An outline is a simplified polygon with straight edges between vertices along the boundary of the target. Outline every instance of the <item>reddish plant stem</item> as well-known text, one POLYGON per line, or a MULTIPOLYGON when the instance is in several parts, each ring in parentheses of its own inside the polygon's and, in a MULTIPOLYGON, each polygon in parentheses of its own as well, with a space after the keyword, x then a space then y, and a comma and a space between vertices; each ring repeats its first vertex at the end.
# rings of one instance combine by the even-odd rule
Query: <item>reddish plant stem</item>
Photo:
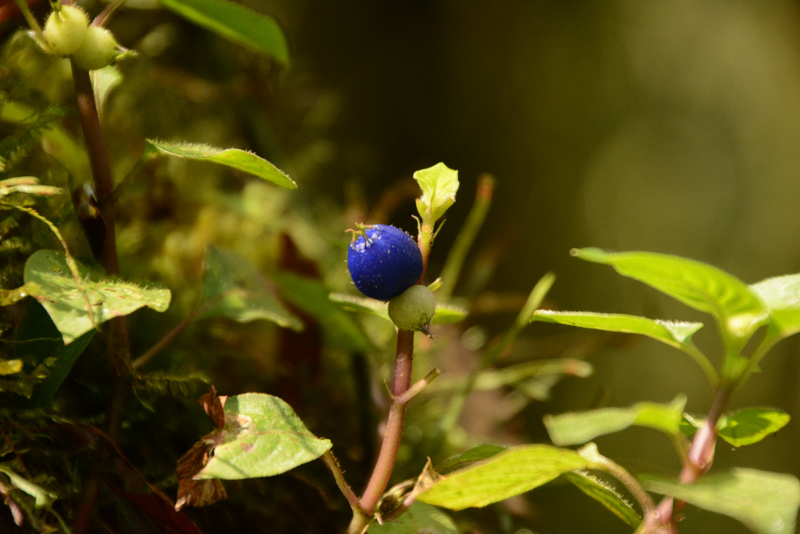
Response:
POLYGON ((399 329, 397 341, 397 352, 392 390, 392 398, 384 438, 376 464, 366 489, 360 501, 362 509, 369 514, 373 513, 378 501, 386 488, 393 470, 402 435, 404 421, 405 403, 398 402, 398 398, 404 394, 410 387, 413 356, 413 348, 414 332, 399 329))
MULTIPOLYGON (((686 484, 692 484, 701 478, 710 468, 713 461, 717 434, 716 427, 719 420, 726 408, 731 395, 731 388, 722 383, 716 391, 709 413, 704 424, 695 434, 679 478, 680 482, 686 484)), ((666 497, 659 504, 651 518, 646 518, 648 527, 644 532, 656 532, 660 534, 677 534, 678 513, 685 507, 685 502, 666 497)))
MULTIPOLYGON (((115 231, 115 209, 113 195, 113 184, 108 157, 102 134, 96 102, 89 72, 77 67, 72 63, 72 71, 76 94, 76 102, 89 158, 98 206, 105 224, 103 241, 97 249, 99 262, 108 274, 119 275, 115 231)), ((108 322, 106 349, 108 360, 114 375, 113 389, 107 410, 106 434, 113 445, 117 443, 121 429, 128 383, 126 378, 129 374, 129 339, 125 317, 118 317, 108 322)), ((81 534, 87 530, 94 512, 100 488, 100 473, 103 464, 110 457, 106 452, 98 455, 84 484, 73 525, 73 534, 81 534)), ((94 239, 92 235, 87 235, 87 239, 94 239)))

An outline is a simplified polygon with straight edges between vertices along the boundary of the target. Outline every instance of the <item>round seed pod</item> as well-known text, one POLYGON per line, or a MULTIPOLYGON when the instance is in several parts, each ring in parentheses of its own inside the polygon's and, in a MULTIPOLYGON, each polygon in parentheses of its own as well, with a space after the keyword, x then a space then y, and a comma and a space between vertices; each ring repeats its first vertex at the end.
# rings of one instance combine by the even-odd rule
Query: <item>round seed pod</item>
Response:
POLYGON ((354 283, 359 291, 369 297, 387 302, 418 282, 423 270, 422 257, 416 242, 410 235, 393 226, 379 225, 365 226, 354 234, 354 238, 348 249, 348 267, 354 283))
POLYGON ((421 285, 413 285, 398 296, 390 300, 388 306, 389 316, 395 325, 400 329, 412 331, 418 331, 430 336, 430 322, 435 313, 435 297, 428 287, 421 285))
POLYGON ((111 32, 105 28, 98 26, 90 26, 87 31, 84 39, 80 46, 73 56, 73 60, 78 67, 87 70, 93 70, 102 68, 111 64, 116 58, 119 53, 119 45, 111 32))
POLYGON ((68 5, 63 7, 58 11, 52 11, 45 23, 43 33, 48 52, 55 55, 68 56, 77 51, 85 38, 89 25, 89 20, 85 11, 78 6, 68 5))

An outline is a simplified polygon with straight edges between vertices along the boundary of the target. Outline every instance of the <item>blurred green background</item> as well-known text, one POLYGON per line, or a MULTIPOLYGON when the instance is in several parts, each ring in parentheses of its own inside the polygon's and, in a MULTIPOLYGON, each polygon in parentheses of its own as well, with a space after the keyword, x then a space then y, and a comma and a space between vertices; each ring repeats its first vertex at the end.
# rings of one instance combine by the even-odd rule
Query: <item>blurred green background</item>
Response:
MULTIPOLYGON (((127 151, 145 136, 248 147, 288 172, 300 186, 291 196, 253 185, 246 216, 263 208, 267 227, 278 214, 298 212, 310 219, 335 221, 320 230, 329 242, 371 210, 391 187, 398 192, 390 222, 412 231, 413 197, 403 193, 414 171, 442 161, 460 172, 461 192, 434 247, 428 278, 436 276, 470 207, 478 176, 487 172, 498 178, 493 207, 473 251, 495 247, 503 253, 488 289, 523 296, 547 270, 558 275, 547 304, 556 308, 639 314, 655 318, 697 320, 708 324, 694 339, 718 363, 720 347, 711 320, 603 267, 569 257, 570 248, 587 246, 672 253, 711 263, 749 283, 800 270, 796 228, 800 222, 800 17, 796 2, 778 1, 418 1, 247 1, 243 4, 278 18, 291 45, 292 67, 276 77, 267 62, 156 7, 151 0, 130 0, 110 24, 122 44, 138 50, 140 58, 119 64, 129 83, 112 95, 106 119, 115 136, 109 146, 121 176, 132 163, 127 151), (335 214, 344 205, 350 218, 340 230, 335 214)), ((641 400, 668 402, 681 392, 689 396, 687 411, 703 415, 712 396, 700 370, 684 355, 647 340, 593 343, 593 334, 538 323, 527 327, 516 356, 561 357, 588 345, 600 347, 587 356, 596 369, 592 377, 559 382, 549 401, 531 406, 515 419, 511 435, 546 442, 541 415, 604 406, 625 406, 641 400)), ((144 243, 135 211, 146 212, 149 237, 165 250, 195 247, 185 257, 199 256, 204 243, 168 224, 202 227, 196 234, 249 241, 236 216, 225 219, 212 209, 195 213, 211 195, 187 186, 182 194, 192 209, 172 209, 178 192, 151 187, 170 172, 181 187, 192 185, 194 167, 171 162, 143 180, 142 204, 127 204, 122 238, 144 243)), ((550 485, 526 495, 530 505, 506 504, 522 515, 508 531, 521 534, 624 533, 630 529, 569 485, 550 485)), ((731 407, 774 406, 800 418, 798 341, 792 338, 780 344, 731 407)), ((635 473, 675 474, 680 466, 670 443, 654 430, 633 429, 596 440, 601 452, 635 473)), ((773 437, 738 451, 719 443, 715 467, 741 466, 800 475, 800 425, 794 422, 773 437)), ((688 508, 680 533, 747 533, 737 522, 688 508)), ((161 268, 162 281, 173 287, 183 275, 171 263, 161 268)), ((489 321, 488 334, 499 332, 515 315, 510 310, 489 321)), ((241 182, 214 174, 219 190, 240 192, 241 182)), ((196 295, 175 294, 173 321, 196 295)), ((297 243, 302 252, 326 250, 311 238, 297 243)), ((133 352, 145 350, 158 336, 148 333, 133 352)), ((209 370, 218 386, 230 377, 209 370)), ((69 96, 68 84, 51 87, 69 96)), ((253 385, 237 383, 238 393, 253 385)))

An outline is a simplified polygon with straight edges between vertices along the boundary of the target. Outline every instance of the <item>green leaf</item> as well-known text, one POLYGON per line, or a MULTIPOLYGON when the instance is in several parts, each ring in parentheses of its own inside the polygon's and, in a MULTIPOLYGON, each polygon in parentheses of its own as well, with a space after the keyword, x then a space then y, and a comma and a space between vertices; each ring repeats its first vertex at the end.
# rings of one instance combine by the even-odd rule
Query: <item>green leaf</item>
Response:
POLYGON ((566 479, 572 483, 585 494, 597 501, 632 528, 637 529, 641 523, 641 519, 632 506, 613 486, 585 471, 574 471, 564 475, 566 479))
POLYGON ((634 425, 652 428, 662 431, 670 435, 677 435, 680 431, 683 410, 687 399, 683 396, 679 396, 668 405, 648 402, 640 402, 628 408, 605 408, 585 412, 564 414, 553 416, 547 414, 544 418, 544 423, 554 444, 559 445, 571 445, 585 443, 599 436, 620 431, 634 425))
POLYGON ((238 149, 222 149, 201 144, 181 143, 176 143, 147 139, 148 149, 166 155, 200 161, 204 161, 221 165, 248 173, 288 189, 298 189, 295 182, 270 162, 252 153, 238 149))
MULTIPOLYGON (((25 265, 24 278, 29 294, 38 300, 47 311, 63 338, 65 345, 70 343, 85 333, 93 329, 92 320, 86 309, 86 303, 67 265, 64 253, 60 251, 39 250, 29 257, 25 265)), ((168 289, 153 284, 149 287, 144 287, 98 273, 78 264, 89 299, 92 305, 94 320, 97 325, 119 316, 127 315, 140 308, 146 306, 160 312, 164 311, 168 308, 171 296, 168 289)))
POLYGON ((284 272, 279 274, 276 278, 283 297, 299 309, 316 319, 320 324, 330 344, 348 351, 363 352, 369 349, 371 344, 365 333, 352 316, 344 311, 335 303, 329 299, 330 291, 323 283, 317 280, 284 272))
POLYGON ((260 319, 272 321, 282 327, 289 327, 295 330, 302 330, 302 323, 278 300, 274 290, 253 265, 235 252, 208 245, 205 254, 202 287, 203 300, 207 302, 217 298, 200 317, 225 316, 242 323, 260 319))
MULTIPOLYGON (((366 297, 334 292, 329 295, 330 300, 340 305, 342 309, 346 310, 372 314, 391 322, 391 320, 388 315, 388 303, 366 297)), ((465 319, 468 313, 466 309, 456 304, 448 303, 436 303, 436 311, 431 322, 433 324, 452 324, 457 323, 465 319)))
POLYGON ((703 327, 702 323, 654 320, 644 317, 620 314, 609 314, 585 312, 560 312, 548 310, 537 310, 531 318, 531 322, 535 321, 555 323, 606 331, 644 335, 680 349, 685 348, 691 344, 691 336, 703 327))
POLYGON ((436 507, 420 502, 414 502, 405 513, 396 519, 386 522, 382 525, 374 523, 370 526, 367 532, 371 534, 458 534, 458 530, 450 517, 436 507))
POLYGON ((726 473, 707 475, 692 485, 684 485, 654 477, 648 477, 642 481, 646 489, 658 493, 669 495, 704 509, 729 516, 740 521, 752 530, 760 534, 794 534, 798 506, 800 502, 800 482, 792 475, 773 473, 749 469, 739 468, 726 473))
POLYGON ((423 223, 431 226, 442 217, 448 208, 454 204, 457 191, 459 187, 458 172, 449 168, 441 162, 434 166, 414 173, 414 178, 418 183, 422 191, 422 196, 416 200, 417 209, 422 219, 423 223))
POLYGON ((96 102, 99 114, 102 116, 107 98, 114 89, 122 83, 123 77, 118 68, 114 65, 110 65, 103 68, 90 71, 91 79, 96 102))
POLYGON ((232 2, 221 0, 163 0, 163 4, 168 8, 200 26, 226 38, 254 49, 268 54, 284 65, 289 65, 289 58, 288 47, 280 27, 273 18, 232 2))
POLYGON ((698 310, 712 314, 717 320, 730 353, 738 353, 759 326, 763 325, 768 319, 768 309, 758 296, 739 279, 715 267, 699 262, 675 256, 643 252, 609 253, 595 248, 573 249, 572 254, 584 260, 611 265, 622 275, 636 279, 698 310))
POLYGON ((446 460, 436 467, 437 472, 444 475, 473 463, 485 460, 507 450, 505 447, 489 444, 482 444, 460 455, 454 456, 446 460))
POLYGON ((227 398, 224 405, 225 426, 204 438, 215 444, 207 464, 194 478, 239 479, 272 476, 283 473, 321 456, 333 446, 329 440, 318 438, 311 434, 289 405, 277 397, 265 394, 250 393, 227 398))
POLYGON ((785 426, 790 421, 790 415, 779 410, 759 408, 742 409, 732 415, 721 418, 718 428, 718 435, 727 442, 736 447, 753 444, 776 432, 785 426))
POLYGON ((7 375, 16 374, 22 371, 23 367, 23 361, 20 359, 7 360, 0 357, 0 375, 7 375))
POLYGON ((510 449, 494 456, 485 461, 455 472, 433 483, 431 487, 417 497, 420 501, 454 510, 459 510, 469 507, 482 507, 528 491, 544 484, 564 473, 588 467, 588 461, 572 450, 560 449, 546 445, 528 445, 510 449))
POLYGON ((16 473, 11 468, 6 465, 0 464, 0 472, 4 473, 10 480, 12 485, 18 489, 26 493, 35 499, 35 507, 40 508, 47 507, 53 503, 57 498, 56 494, 37 485, 16 473))
POLYGON ((775 337, 782 338, 792 335, 800 331, 800 274, 793 274, 768 279, 750 286, 751 290, 759 296, 770 309, 771 319, 770 329, 775 337))

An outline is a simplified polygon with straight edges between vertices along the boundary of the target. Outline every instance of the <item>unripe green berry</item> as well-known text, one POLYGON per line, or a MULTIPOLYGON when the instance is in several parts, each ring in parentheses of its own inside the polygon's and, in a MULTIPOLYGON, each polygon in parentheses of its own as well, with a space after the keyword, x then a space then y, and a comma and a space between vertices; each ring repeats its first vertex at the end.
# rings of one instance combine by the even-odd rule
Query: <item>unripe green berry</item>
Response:
POLYGON ((90 26, 81 45, 73 56, 74 63, 79 67, 86 70, 93 70, 102 68, 111 64, 119 54, 119 46, 111 32, 105 28, 98 26, 90 26))
POLYGON ((430 323, 435 311, 435 297, 428 287, 421 285, 413 285, 398 296, 390 300, 388 306, 389 317, 399 329, 423 332, 430 337, 430 323))
POLYGON ((53 11, 47 19, 43 32, 44 37, 49 53, 62 56, 68 56, 76 52, 84 41, 89 25, 89 18, 83 9, 77 6, 68 5, 63 7, 58 11, 53 11))

